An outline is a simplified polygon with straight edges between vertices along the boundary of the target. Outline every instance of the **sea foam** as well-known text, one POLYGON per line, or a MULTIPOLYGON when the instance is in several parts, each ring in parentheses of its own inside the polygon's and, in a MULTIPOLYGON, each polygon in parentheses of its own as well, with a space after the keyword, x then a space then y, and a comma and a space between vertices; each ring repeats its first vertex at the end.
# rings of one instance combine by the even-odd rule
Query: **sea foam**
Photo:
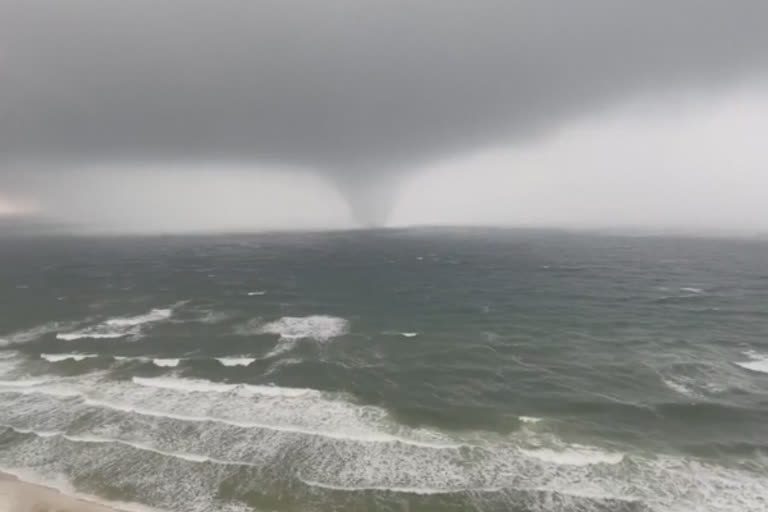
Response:
POLYGON ((275 321, 265 324, 260 328, 260 332, 266 334, 277 334, 283 339, 290 340, 311 339, 319 341, 327 341, 333 338, 344 335, 348 332, 349 323, 346 319, 337 317, 322 315, 314 315, 302 317, 283 317, 275 321))
POLYGON ((147 325, 167 320, 172 316, 172 308, 154 309, 145 314, 131 317, 117 317, 108 319, 101 323, 81 330, 56 334, 57 339, 68 341, 78 340, 82 338, 103 339, 113 339, 131 336, 139 336, 143 327, 147 325))
POLYGON ((310 389, 292 388, 243 384, 234 384, 214 382, 202 379, 166 378, 151 378, 133 377, 133 383, 142 386, 186 392, 203 392, 226 393, 237 392, 243 394, 270 396, 296 397, 319 392, 310 389))
MULTIPOLYGON (((386 430, 380 408, 364 406, 319 392, 293 397, 231 397, 221 400, 222 387, 192 395, 175 388, 190 389, 187 379, 148 380, 153 384, 175 382, 161 387, 136 386, 135 382, 89 381, 84 392, 102 396, 104 403, 94 400, 52 400, 39 404, 12 394, 0 409, 0 422, 39 436, 9 443, 4 449, 4 465, 32 467, 49 475, 63 472, 68 478, 76 478, 78 467, 120 467, 122 480, 139 494, 150 492, 159 505, 172 505, 180 485, 194 490, 195 506, 184 503, 184 510, 207 511, 218 510, 216 479, 243 474, 235 465, 252 466, 269 478, 275 460, 290 462, 292 473, 308 486, 349 493, 343 499, 358 500, 370 499, 369 491, 384 491, 387 496, 407 500, 403 494, 433 494, 456 493, 459 501, 468 494, 497 510, 520 508, 519 498, 544 499, 531 505, 531 510, 619 510, 616 500, 626 503, 626 509, 763 512, 768 486, 761 474, 680 457, 627 454, 546 438, 534 448, 517 446, 513 438, 501 440, 493 437, 469 449, 446 449, 427 444, 404 444, 386 430), (94 406, 116 411, 97 415, 98 422, 78 425, 76 434, 66 429, 67 422, 88 416, 94 406), (159 468, 174 479, 149 479, 145 476, 159 468), (35 410, 49 410, 49 417, 32 414, 35 410), (19 415, 18 408, 25 408, 29 414, 19 415), (135 401, 120 406, 119 400, 135 401)), ((321 502, 329 496, 297 486, 294 491, 321 502)), ((192 385, 200 390, 211 388, 209 381, 192 385)), ((415 431, 403 426, 403 434, 414 435, 415 431)), ((271 483, 280 484, 280 474, 271 483)))
POLYGON ((557 450, 550 448, 524 449, 520 449, 521 453, 529 457, 558 465, 581 466, 587 466, 597 464, 618 464, 624 459, 624 454, 603 451, 595 448, 574 444, 562 449, 557 450))

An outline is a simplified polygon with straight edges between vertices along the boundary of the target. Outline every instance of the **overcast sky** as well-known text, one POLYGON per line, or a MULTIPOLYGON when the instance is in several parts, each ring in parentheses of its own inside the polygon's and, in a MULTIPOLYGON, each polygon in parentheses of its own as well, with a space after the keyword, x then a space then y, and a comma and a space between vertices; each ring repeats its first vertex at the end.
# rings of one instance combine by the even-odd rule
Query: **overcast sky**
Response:
POLYGON ((768 230, 768 154, 759 134, 768 132, 768 2, 696 0, 627 2, 609 0, 561 1, 307 1, 0 0, 0 215, 35 212, 64 221, 108 229, 138 231, 350 227, 362 223, 401 225, 428 223, 749 230, 768 230))

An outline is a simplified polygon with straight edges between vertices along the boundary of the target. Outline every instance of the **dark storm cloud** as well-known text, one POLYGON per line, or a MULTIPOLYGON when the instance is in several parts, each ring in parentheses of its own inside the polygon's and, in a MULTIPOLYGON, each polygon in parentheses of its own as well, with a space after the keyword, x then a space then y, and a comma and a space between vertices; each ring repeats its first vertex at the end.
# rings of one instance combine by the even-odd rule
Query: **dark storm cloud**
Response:
POLYGON ((588 1, 366 1, 103 0, 0 0, 0 166, 20 161, 52 162, 181 160, 185 159, 279 161, 324 169, 354 191, 367 185, 368 173, 396 173, 401 166, 486 144, 535 134, 628 95, 686 85, 713 84, 762 72, 768 65, 768 3, 763 0, 588 1))

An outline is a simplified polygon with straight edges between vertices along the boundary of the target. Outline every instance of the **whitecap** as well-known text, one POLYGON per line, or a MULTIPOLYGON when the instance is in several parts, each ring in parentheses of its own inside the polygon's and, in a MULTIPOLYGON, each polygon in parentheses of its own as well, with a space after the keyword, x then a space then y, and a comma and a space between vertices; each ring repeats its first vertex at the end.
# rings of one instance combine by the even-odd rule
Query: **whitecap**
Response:
POLYGON ((119 338, 138 333, 126 330, 117 332, 95 332, 89 329, 88 330, 66 333, 61 333, 56 335, 57 339, 65 341, 72 341, 84 338, 99 339, 110 339, 119 338))
POLYGON ((264 334, 277 334, 283 339, 291 340, 310 339, 321 341, 327 341, 335 337, 341 336, 348 333, 349 323, 346 319, 342 318, 324 315, 313 315, 302 317, 283 317, 275 321, 266 324, 260 327, 260 332, 264 334))
POLYGON ((180 359, 176 358, 156 358, 152 360, 152 361, 155 366, 162 367, 176 367, 180 363, 180 359))
POLYGON ((137 336, 141 334, 141 330, 144 326, 170 319, 173 311, 171 308, 159 309, 156 308, 145 314, 131 317, 119 317, 111 318, 99 324, 78 331, 62 333, 57 334, 57 339, 68 341, 78 340, 82 338, 103 339, 113 339, 131 336, 137 336))
POLYGON ((129 327, 165 320, 171 317, 172 313, 172 309, 169 308, 161 309, 156 308, 151 310, 149 313, 132 317, 120 317, 108 319, 105 323, 105 325, 123 327, 129 327))
POLYGON ((661 380, 668 388, 684 396, 693 398, 697 396, 695 392, 692 389, 682 382, 678 380, 670 378, 665 378, 661 380))
POLYGON ((739 362, 735 362, 736 365, 751 371, 762 373, 768 373, 768 355, 749 350, 742 353, 751 359, 751 361, 739 362))
POLYGON ((246 294, 249 296, 262 296, 266 294, 266 291, 258 290, 256 291, 251 291, 246 294))
POLYGON ((0 338, 0 346, 24 343, 34 341, 44 336, 44 335, 56 332, 60 330, 70 329, 77 324, 70 322, 50 322, 29 329, 17 331, 0 338))
POLYGON ((262 357, 265 359, 270 359, 289 351, 294 348, 297 342, 296 340, 288 339, 281 339, 273 349, 262 357))
POLYGON ((541 418, 528 416, 519 416, 518 418, 522 423, 535 424, 541 422, 542 420, 541 418))
POLYGON ((766 360, 743 362, 736 362, 735 364, 743 368, 756 372, 764 373, 768 373, 768 359, 764 359, 766 360))
POLYGON ((43 359, 54 363, 68 360, 72 360, 78 362, 90 358, 94 358, 98 357, 98 354, 81 354, 77 353, 65 354, 46 354, 44 353, 39 355, 43 359))
POLYGON ((704 293, 704 290, 700 288, 692 287, 684 287, 680 288, 680 291, 687 292, 695 294, 700 294, 704 293))
POLYGON ((557 450, 549 448, 525 449, 520 448, 520 452, 527 456, 546 462, 558 465, 579 466, 585 466, 597 464, 618 464, 623 460, 624 454, 620 453, 603 451, 596 448, 574 444, 563 449, 557 450))
POLYGON ((151 358, 143 356, 112 356, 113 359, 117 361, 130 361, 147 362, 151 361, 151 358))
POLYGON ((418 336, 419 333, 415 332, 401 332, 400 335, 407 338, 410 338, 418 336))
POLYGON ((224 366, 230 367, 239 366, 248 366, 256 360, 255 358, 245 357, 223 357, 215 359, 224 366))

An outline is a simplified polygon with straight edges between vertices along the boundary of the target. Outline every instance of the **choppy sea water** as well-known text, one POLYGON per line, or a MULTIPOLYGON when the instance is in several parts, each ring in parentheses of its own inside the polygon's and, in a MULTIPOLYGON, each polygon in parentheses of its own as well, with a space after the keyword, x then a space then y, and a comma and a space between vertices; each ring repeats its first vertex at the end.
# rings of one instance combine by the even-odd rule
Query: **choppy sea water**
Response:
POLYGON ((529 231, 443 229, 204 237, 7 239, 0 244, 0 469, 130 507, 178 511, 681 511, 768 511, 768 242, 753 241, 626 237, 529 231))

